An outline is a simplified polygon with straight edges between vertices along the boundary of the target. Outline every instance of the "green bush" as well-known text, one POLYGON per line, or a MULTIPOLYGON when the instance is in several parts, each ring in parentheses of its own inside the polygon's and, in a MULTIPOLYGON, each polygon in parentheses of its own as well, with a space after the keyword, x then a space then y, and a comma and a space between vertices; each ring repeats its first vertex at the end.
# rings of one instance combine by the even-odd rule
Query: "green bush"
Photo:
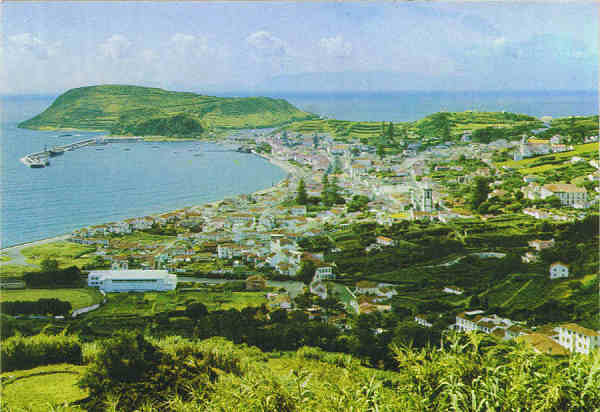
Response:
POLYGON ((82 356, 82 347, 77 337, 61 335, 51 336, 43 334, 39 334, 31 337, 25 337, 18 335, 5 340, 2 344, 0 350, 0 364, 3 371, 8 371, 33 368, 38 366, 61 363, 66 363, 81 364, 83 359, 82 356))

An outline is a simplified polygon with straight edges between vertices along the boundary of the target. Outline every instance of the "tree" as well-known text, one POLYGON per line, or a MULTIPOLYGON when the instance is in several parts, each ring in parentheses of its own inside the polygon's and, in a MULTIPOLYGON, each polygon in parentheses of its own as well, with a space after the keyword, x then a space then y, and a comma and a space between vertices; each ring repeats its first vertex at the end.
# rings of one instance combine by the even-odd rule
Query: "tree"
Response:
POLYGON ((58 261, 47 257, 47 258, 43 259, 40 265, 41 267, 42 272, 54 272, 58 271, 59 267, 58 261))
POLYGON ((488 179, 484 177, 478 176, 475 180, 472 190, 471 199, 471 206, 473 210, 477 210, 482 203, 487 200, 487 197, 489 193, 488 179))
POLYGON ((316 269, 314 262, 310 260, 303 261, 299 270, 296 277, 301 281, 306 284, 310 284, 314 276, 316 269))
POLYGON ((301 205, 306 205, 308 200, 308 197, 306 191, 305 184, 303 179, 300 179, 297 190, 296 202, 301 205))
POLYGON ((342 172, 342 165, 339 156, 336 156, 334 160, 334 173, 338 174, 342 172))
POLYGON ((376 153, 382 160, 385 155, 385 149, 384 145, 380 143, 380 144, 377 145, 376 153))
POLYGON ((196 320, 201 318, 207 315, 208 311, 206 307, 203 303, 199 302, 195 302, 187 306, 187 307, 185 311, 185 315, 190 318, 196 320))

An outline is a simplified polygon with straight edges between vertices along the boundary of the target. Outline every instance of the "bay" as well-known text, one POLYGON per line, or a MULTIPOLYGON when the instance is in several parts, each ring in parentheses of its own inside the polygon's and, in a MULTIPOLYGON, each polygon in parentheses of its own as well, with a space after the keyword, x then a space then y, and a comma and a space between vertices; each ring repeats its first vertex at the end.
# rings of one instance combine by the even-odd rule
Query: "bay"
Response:
POLYGON ((34 131, 17 128, 18 122, 40 112, 53 100, 48 98, 19 97, 3 99, 2 145, 1 234, 3 247, 60 235, 81 227, 172 210, 213 201, 237 194, 254 192, 271 186, 285 177, 284 171, 258 156, 234 152, 219 152, 220 146, 196 142, 162 142, 112 143, 105 146, 92 146, 72 151, 50 159, 50 166, 42 169, 30 169, 18 160, 28 153, 39 151, 44 148, 94 137, 101 133, 78 132, 34 131))

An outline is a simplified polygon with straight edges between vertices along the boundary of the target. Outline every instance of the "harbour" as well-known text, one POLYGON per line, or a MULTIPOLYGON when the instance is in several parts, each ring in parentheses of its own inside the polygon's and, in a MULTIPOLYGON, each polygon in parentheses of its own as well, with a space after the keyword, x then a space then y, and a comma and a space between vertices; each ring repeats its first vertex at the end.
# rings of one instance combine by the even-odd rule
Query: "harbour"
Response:
POLYGON ((42 151, 28 154, 20 159, 21 163, 31 168, 42 168, 50 165, 49 158, 61 155, 68 151, 72 151, 87 146, 99 144, 106 144, 102 138, 95 138, 93 139, 87 139, 61 146, 55 146, 49 149, 46 148, 42 151))

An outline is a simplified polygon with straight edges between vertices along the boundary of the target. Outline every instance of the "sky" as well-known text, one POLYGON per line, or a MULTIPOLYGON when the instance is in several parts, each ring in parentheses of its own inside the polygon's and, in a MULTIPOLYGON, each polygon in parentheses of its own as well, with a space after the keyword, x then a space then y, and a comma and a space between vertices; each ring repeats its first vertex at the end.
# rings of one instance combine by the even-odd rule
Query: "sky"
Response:
POLYGON ((99 84, 132 84, 208 93, 288 91, 304 92, 331 91, 550 90, 596 90, 598 82, 598 4, 591 2, 476 3, 471 2, 181 2, 107 2, 5 2, 1 4, 0 94, 57 94, 70 88, 99 84))

